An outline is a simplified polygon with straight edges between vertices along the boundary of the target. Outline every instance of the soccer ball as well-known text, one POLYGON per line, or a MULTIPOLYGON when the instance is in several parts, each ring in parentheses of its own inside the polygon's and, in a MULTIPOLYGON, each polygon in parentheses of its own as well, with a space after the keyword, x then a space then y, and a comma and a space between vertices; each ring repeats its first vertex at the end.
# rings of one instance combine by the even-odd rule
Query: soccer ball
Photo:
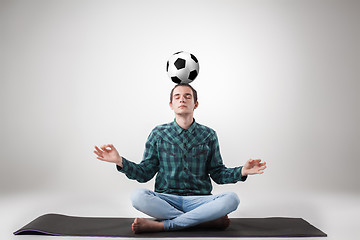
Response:
POLYGON ((193 81, 198 75, 199 71, 199 64, 197 59, 193 54, 186 52, 182 51, 180 52, 174 53, 169 59, 167 62, 166 70, 169 76, 173 82, 178 84, 183 83, 189 83, 193 81))

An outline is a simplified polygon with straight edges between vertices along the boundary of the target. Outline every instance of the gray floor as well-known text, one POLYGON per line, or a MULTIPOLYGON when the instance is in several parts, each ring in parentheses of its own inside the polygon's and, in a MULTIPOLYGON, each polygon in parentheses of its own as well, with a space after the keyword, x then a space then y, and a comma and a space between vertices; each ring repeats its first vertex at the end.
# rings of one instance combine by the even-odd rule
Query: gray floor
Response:
MULTIPOLYGON (((241 202, 238 210, 230 215, 230 217, 265 217, 276 216, 301 217, 328 234, 328 238, 315 238, 332 240, 339 239, 344 240, 357 239, 359 235, 358 231, 360 224, 355 218, 360 216, 360 194, 323 192, 322 193, 304 192, 299 193, 279 192, 269 192, 253 193, 248 196, 240 196, 241 202)), ((101 193, 97 193, 51 192, 47 191, 45 192, 28 192, 2 195, 0 199, 0 239, 4 240, 9 239, 25 240, 40 239, 50 239, 46 236, 14 236, 12 233, 40 215, 48 213, 57 213, 78 216, 93 216, 108 217, 112 216, 121 217, 138 217, 144 216, 132 208, 128 199, 128 193, 121 194, 105 192, 101 193)), ((58 239, 95 240, 108 238, 88 237, 53 237, 58 239)), ((253 240, 262 238, 248 238, 253 240)), ((290 238, 293 239, 305 239, 303 238, 290 238)))

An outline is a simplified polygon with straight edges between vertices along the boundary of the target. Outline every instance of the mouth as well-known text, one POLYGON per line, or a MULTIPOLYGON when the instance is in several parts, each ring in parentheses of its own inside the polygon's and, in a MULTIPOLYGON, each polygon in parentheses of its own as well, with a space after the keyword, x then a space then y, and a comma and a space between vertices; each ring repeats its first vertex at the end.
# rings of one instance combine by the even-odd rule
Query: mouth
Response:
POLYGON ((186 106, 185 105, 181 105, 181 106, 178 107, 180 108, 186 108, 186 106))

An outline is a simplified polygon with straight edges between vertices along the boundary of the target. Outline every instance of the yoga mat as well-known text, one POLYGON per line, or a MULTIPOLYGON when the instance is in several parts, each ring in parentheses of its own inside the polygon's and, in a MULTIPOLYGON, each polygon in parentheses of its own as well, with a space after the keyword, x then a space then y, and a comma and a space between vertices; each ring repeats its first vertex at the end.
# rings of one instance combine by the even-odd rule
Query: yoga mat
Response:
POLYGON ((225 230, 204 229, 196 228, 178 231, 134 234, 130 228, 135 218, 114 218, 92 217, 83 217, 69 216, 57 214, 46 214, 37 218, 14 233, 16 235, 42 235, 65 236, 89 236, 112 237, 179 237, 216 237, 220 238, 229 237, 324 237, 328 235, 310 224, 301 218, 272 217, 268 218, 230 218, 231 222, 230 226, 225 230))

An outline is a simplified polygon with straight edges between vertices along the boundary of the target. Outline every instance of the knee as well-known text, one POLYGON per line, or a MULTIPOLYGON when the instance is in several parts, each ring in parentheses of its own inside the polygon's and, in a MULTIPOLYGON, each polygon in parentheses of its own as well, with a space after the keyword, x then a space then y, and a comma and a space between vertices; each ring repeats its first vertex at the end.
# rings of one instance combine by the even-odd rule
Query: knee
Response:
POLYGON ((226 193, 226 195, 227 201, 226 201, 228 205, 231 210, 231 211, 235 211, 240 203, 240 200, 237 194, 233 192, 230 192, 226 193))
POLYGON ((151 193, 151 191, 146 189, 137 189, 132 193, 131 197, 131 201, 134 208, 139 210, 140 209, 146 204, 147 200, 147 195, 148 197, 151 193))

